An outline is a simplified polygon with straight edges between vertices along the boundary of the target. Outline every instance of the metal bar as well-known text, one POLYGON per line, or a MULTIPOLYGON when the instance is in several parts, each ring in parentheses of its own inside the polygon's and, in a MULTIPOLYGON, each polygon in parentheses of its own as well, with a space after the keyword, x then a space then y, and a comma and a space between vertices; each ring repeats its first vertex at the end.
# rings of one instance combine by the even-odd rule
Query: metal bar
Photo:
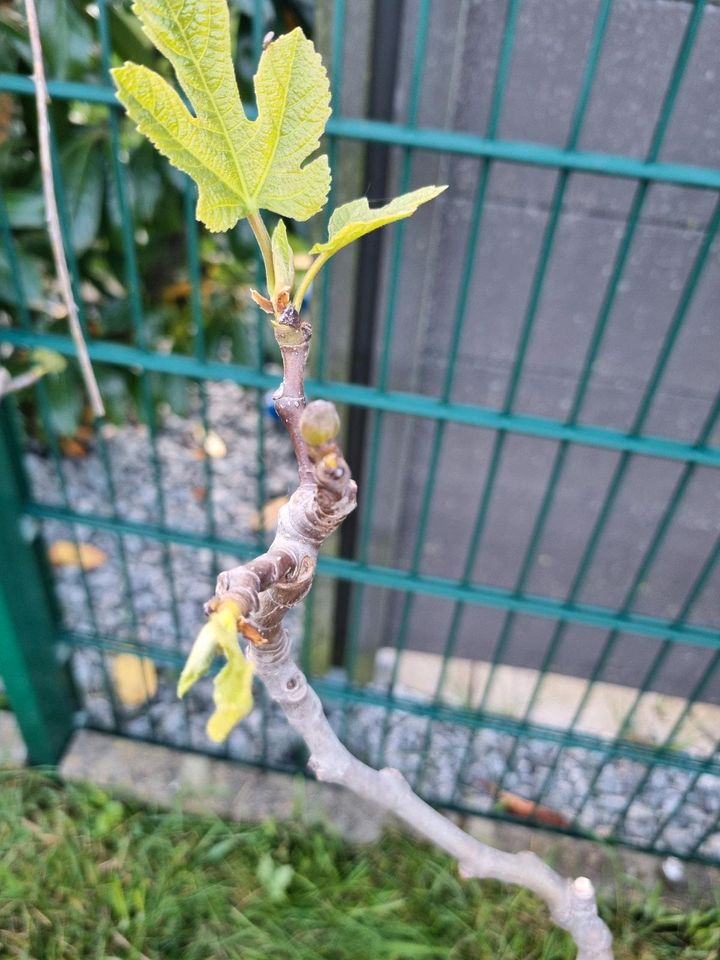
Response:
MULTIPOLYGON (((549 440, 566 441, 597 448, 632 452, 639 455, 716 467, 720 465, 720 447, 693 445, 655 435, 637 436, 603 427, 562 424, 548 418, 504 413, 486 407, 442 402, 435 398, 398 391, 389 391, 347 384, 309 380, 307 384, 308 394, 341 403, 354 404, 391 413, 423 418, 445 420, 454 423, 521 434, 549 440)), ((168 373, 199 380, 229 380, 242 386, 265 390, 278 386, 278 377, 243 366, 212 361, 203 363, 184 355, 151 353, 126 345, 89 340, 88 349, 91 360, 112 365, 168 373)), ((45 347, 67 356, 74 356, 74 346, 69 337, 8 327, 0 327, 0 341, 29 348, 45 347)))
MULTIPOLYGON (((464 815, 475 815, 479 813, 485 818, 502 821, 510 819, 516 821, 515 817, 510 817, 502 811, 492 810, 479 810, 463 803, 449 803, 446 799, 427 796, 427 802, 438 808, 464 815)), ((305 764, 290 764, 271 759, 266 766, 254 758, 243 758, 240 762, 246 767, 266 769, 289 774, 298 774, 307 779, 311 779, 312 775, 305 764)), ((129 732, 124 736, 134 742, 165 746, 172 750, 181 749, 186 752, 207 757, 207 751, 196 748, 191 745, 179 747, 173 740, 161 738, 156 740, 143 735, 129 732)), ((546 833, 573 836, 588 839, 597 839, 587 832, 571 831, 565 828, 539 823, 536 828, 546 833)), ((717 860, 700 854, 693 854, 692 858, 684 854, 682 859, 690 859, 694 862, 711 866, 717 866, 717 860)), ((645 845, 631 840, 623 841, 623 846, 642 852, 648 849, 645 845)), ((670 849, 657 849, 652 852, 662 856, 677 855, 677 851, 670 849)), ((89 723, 84 728, 107 736, 107 730, 89 723)))
MULTIPOLYGON (((443 404, 450 401, 461 340, 465 323, 485 203, 486 191, 490 173, 490 161, 484 160, 479 171, 460 281, 458 302, 451 333, 450 344, 441 397, 443 404)), ((508 3, 486 131, 487 138, 494 138, 497 133, 511 63, 517 19, 521 5, 512 1, 508 3)), ((441 454, 446 422, 437 420, 434 426, 428 473, 423 494, 410 569, 413 574, 419 572, 431 509, 433 495, 441 462, 441 454)), ((407 593, 402 609, 394 662, 389 683, 389 691, 391 696, 396 685, 403 652, 406 646, 415 595, 407 593)), ((430 720, 425 733, 425 745, 420 754, 420 778, 427 753, 432 726, 430 720)), ((384 750, 389 729, 387 716, 381 741, 379 766, 384 764, 384 750)), ((447 654, 444 652, 441 679, 447 663, 447 654)))
MULTIPOLYGON (((133 213, 130 205, 124 168, 120 160, 121 152, 119 114, 109 110, 110 143, 114 181, 121 213, 122 227, 121 234, 124 266, 132 327, 137 347, 144 352, 147 347, 147 337, 141 297, 141 285, 133 233, 133 213)), ((156 509, 160 524, 164 526, 166 522, 166 512, 162 469, 157 440, 157 427, 153 400, 146 365, 141 365, 140 370, 140 396, 150 441, 150 459, 154 480, 156 509)), ((162 557, 176 648, 181 649, 181 628, 172 559, 167 544, 163 544, 162 557)), ((102 71, 109 77, 111 44, 107 12, 107 0, 98 0, 98 13, 102 71)), ((146 689, 146 704, 143 711, 147 716, 152 729, 156 731, 156 717, 148 709, 150 698, 146 689)), ((121 554, 121 562, 126 565, 124 549, 121 554)), ((144 671, 140 672, 144 682, 144 671)))
MULTIPOLYGON (((525 314, 520 342, 526 346, 535 323, 546 274, 551 258, 569 176, 568 171, 561 170, 555 185, 550 212, 546 225, 533 277, 525 314)), ((602 0, 598 7, 593 32, 577 99, 566 142, 566 149, 574 149, 579 138, 597 69, 608 22, 611 0, 602 0)), ((473 528, 473 533, 463 569, 463 583, 470 582, 480 548, 485 521, 500 460, 505 433, 499 432, 493 450, 485 489, 473 528)), ((443 664, 434 695, 435 701, 439 701, 442 695, 449 660, 454 651, 465 610, 464 605, 460 604, 455 607, 443 654, 443 664)), ((529 567, 529 558, 540 538, 540 531, 549 511, 554 483, 552 477, 548 482, 545 500, 539 511, 515 590, 523 591, 529 567)), ((507 614, 497 644, 483 698, 491 686, 497 662, 502 655, 514 615, 507 614)), ((522 371, 516 366, 513 378, 509 387, 505 405, 509 412, 522 371)), ((424 765, 418 771, 418 783, 422 782, 424 765)), ((466 758, 472 749, 470 741, 466 748, 466 758)), ((461 767, 460 779, 465 763, 464 757, 461 767)), ((425 754, 429 745, 426 740, 425 754)))
MULTIPOLYGON (((382 340, 379 353, 378 389, 386 393, 390 375, 395 323, 395 311, 398 297, 401 259, 405 241, 406 223, 402 221, 395 226, 394 243, 391 258, 382 340)), ((367 475, 362 479, 363 491, 362 497, 367 506, 362 510, 357 558, 362 563, 367 562, 372 528, 372 505, 375 500, 380 462, 380 452, 385 423, 384 411, 379 410, 374 417, 369 451, 367 475)), ((412 126, 416 125, 422 91, 422 66, 425 61, 429 31, 431 8, 431 0, 423 0, 419 12, 415 38, 413 64, 406 119, 406 123, 412 126)), ((349 635, 345 672, 346 680, 353 681, 362 622, 364 590, 360 584, 353 591, 346 625, 349 635)), ((408 190, 411 182, 413 153, 409 147, 403 150, 399 190, 401 194, 408 190)))
MULTIPOLYGON (((365 565, 339 557, 321 556, 317 565, 320 574, 390 589, 425 594, 451 600, 461 600, 498 609, 512 609, 531 615, 653 637, 673 639, 681 643, 712 649, 720 649, 720 631, 712 627, 684 624, 674 624, 664 619, 637 614, 620 615, 607 608, 583 604, 569 604, 550 598, 528 594, 518 595, 500 588, 474 585, 464 586, 451 579, 426 575, 413 576, 406 572, 378 565, 365 565)), ((23 509, 28 515, 82 524, 92 528, 125 533, 161 542, 181 544, 199 549, 204 548, 242 557, 253 557, 256 551, 255 545, 229 539, 211 538, 200 534, 124 520, 118 523, 111 517, 71 511, 53 505, 27 502, 23 509)))
MULTIPOLYGON (((647 182, 641 182, 636 189, 628 216, 626 228, 620 242, 584 362, 567 422, 574 425, 583 408, 594 364, 611 318, 620 281, 626 265, 648 189, 647 182)), ((691 299, 717 226, 717 219, 708 230, 705 243, 695 263, 661 349, 656 365, 630 432, 638 433, 645 420, 691 299)), ((688 21, 672 71, 648 152, 648 161, 654 160, 661 146, 699 26, 705 0, 699 0, 688 21)), ((630 454, 624 453, 613 475, 605 501, 599 513, 568 594, 568 601, 574 602, 582 588, 630 461, 630 454)), ((524 590, 532 559, 539 544, 569 448, 563 442, 558 450, 516 587, 518 591, 524 590)), ((558 624, 545 652, 538 676, 525 709, 525 719, 528 719, 543 686, 546 673, 564 636, 564 625, 558 624)), ((480 703, 480 710, 484 709, 495 675, 495 668, 502 658, 514 621, 512 615, 505 620, 493 656, 493 664, 480 703)), ((498 786, 500 791, 511 768, 520 742, 518 738, 514 743, 498 786)), ((588 694, 592 686, 592 679, 587 688, 588 694)))
MULTIPOLYGON (((315 369, 317 379, 322 382, 325 378, 327 362, 328 324, 330 313, 330 296, 334 262, 332 258, 324 267, 321 279, 320 308, 313 315, 315 328, 314 335, 316 356, 315 369)), ((333 111, 337 113, 341 112, 346 6, 345 0, 336 0, 333 5, 332 40, 330 74, 333 111)), ((328 229, 331 214, 335 207, 336 191, 336 180, 334 175, 331 180, 327 203, 323 213, 324 237, 328 229)), ((329 138, 328 147, 328 161, 331 171, 336 169, 338 143, 336 138, 329 138)), ((310 609, 311 600, 306 608, 310 609)))
MULTIPOLYGON (((322 698, 343 703, 363 704, 380 707, 391 705, 395 709, 415 716, 430 717, 444 723, 452 723, 474 729, 485 728, 508 734, 516 734, 522 724, 518 719, 496 715, 479 715, 475 711, 443 705, 439 707, 428 701, 398 697, 391 699, 384 692, 370 688, 350 687, 342 681, 318 677, 313 683, 322 698)), ((155 645, 67 631, 61 634, 61 640, 72 647, 99 649, 112 653, 130 653, 147 657, 168 667, 179 667, 183 661, 179 654, 170 647, 166 648, 155 645)), ((670 749, 659 750, 636 743, 628 742, 617 745, 617 757, 641 763, 655 762, 659 765, 691 771, 720 773, 720 761, 708 765, 705 759, 670 749)), ((614 743, 594 734, 574 732, 572 746, 598 752, 616 748, 614 743)), ((540 724, 532 724, 531 737, 555 744, 563 739, 564 731, 540 724)))
MULTIPOLYGON (((355 118, 331 117, 327 126, 327 134, 334 137, 378 142, 439 152, 487 158, 528 165, 564 169, 607 176, 667 183, 715 190, 720 189, 720 170, 700 166, 659 162, 645 162, 625 156, 588 151, 567 151, 540 143, 489 139, 470 134, 434 128, 413 128, 381 121, 355 118)), ((112 88, 105 85, 85 84, 62 81, 49 81, 48 88, 51 97, 103 104, 122 110, 112 88)), ((0 91, 32 96, 33 88, 31 78, 12 74, 0 74, 0 91)), ((253 116, 253 110, 246 106, 247 116, 253 116)))
POLYGON ((78 703, 67 664, 60 660, 55 643, 59 627, 59 619, 51 588, 52 580, 36 525, 22 523, 22 504, 27 497, 22 469, 11 401, 7 399, 0 404, 0 671, 27 749, 29 762, 35 764, 52 764, 58 761, 73 730, 78 703))
MULTIPOLYGON (((78 264, 71 238, 71 226, 66 202, 64 185, 59 162, 59 156, 52 121, 50 135, 52 167, 60 224, 60 228, 71 277, 71 282, 77 308, 79 321, 85 338, 87 338, 87 322, 84 303, 81 294, 81 281, 78 264)), ((53 425, 50 404, 46 385, 41 378, 35 389, 42 424, 51 454, 63 502, 69 509, 71 503, 62 460, 62 456, 53 425)), ((106 657, 102 655, 100 665, 103 686, 111 708, 114 727, 120 729, 120 711, 106 657)), ((79 564, 79 577, 86 602, 87 610, 92 628, 97 632, 99 628, 97 608, 87 571, 79 564)), ((13 279, 17 289, 21 291, 20 301, 23 306, 20 312, 20 322, 25 329, 30 329, 31 319, 22 288, 22 279, 20 275, 13 279)), ((79 551, 79 540, 76 527, 71 526, 71 536, 75 549, 79 551)), ((99 424, 96 420, 93 426, 97 436, 99 424)), ((76 357, 76 349, 72 349, 70 355, 76 357)))
MULTIPOLYGON (((380 311, 381 277, 385 232, 376 230, 363 237, 359 245, 352 312, 349 381, 367 385, 371 384, 376 332, 380 311)), ((404 0, 396 0, 392 5, 375 0, 373 8, 370 79, 367 110, 372 119, 392 120, 402 31, 404 0)), ((384 200, 388 195, 390 170, 390 151, 388 145, 377 142, 367 142, 363 179, 370 201, 384 200)), ((344 454, 358 479, 365 476, 366 442, 368 420, 366 408, 353 405, 349 411, 344 454)), ((343 667, 346 661, 347 635, 351 612, 352 588, 348 583, 340 583, 337 588, 332 657, 333 666, 343 667)), ((345 518, 340 530, 340 556, 353 559, 358 545, 359 521, 357 510, 345 518)), ((363 513, 369 514, 373 500, 367 496, 363 513)), ((352 664, 347 675, 352 678, 352 664)))

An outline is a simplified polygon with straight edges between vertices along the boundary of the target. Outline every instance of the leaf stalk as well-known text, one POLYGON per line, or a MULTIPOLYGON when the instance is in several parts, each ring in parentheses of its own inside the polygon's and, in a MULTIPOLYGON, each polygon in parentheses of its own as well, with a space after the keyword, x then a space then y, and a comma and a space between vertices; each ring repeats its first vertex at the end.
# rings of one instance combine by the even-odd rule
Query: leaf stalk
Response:
POLYGON ((265 268, 267 292, 271 298, 275 283, 275 276, 270 235, 260 214, 256 213, 248 214, 247 219, 259 246, 265 268))
POLYGON ((296 310, 300 313, 304 298, 310 285, 322 267, 330 257, 323 253, 315 258, 306 272, 296 291, 293 303, 296 310))

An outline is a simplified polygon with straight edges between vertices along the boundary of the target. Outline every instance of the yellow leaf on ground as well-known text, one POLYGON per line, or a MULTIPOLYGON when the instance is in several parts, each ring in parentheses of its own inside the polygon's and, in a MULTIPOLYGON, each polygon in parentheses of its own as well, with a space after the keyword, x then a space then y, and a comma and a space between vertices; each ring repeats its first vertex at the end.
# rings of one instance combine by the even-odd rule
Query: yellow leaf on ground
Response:
POLYGON ((48 558, 51 564, 58 567, 67 566, 78 566, 87 571, 98 568, 107 562, 107 556, 103 550, 89 543, 77 543, 66 540, 57 540, 50 544, 48 551, 48 558))
POLYGON ((262 514, 258 511, 254 512, 250 520, 250 527, 253 532, 259 532, 260 530, 271 531, 276 527, 279 510, 288 502, 288 496, 284 495, 274 498, 266 502, 262 509, 262 514))
POLYGON ((112 670, 115 688, 121 701, 125 706, 134 707, 142 705, 155 695, 157 688, 157 673, 153 661, 146 658, 141 658, 131 654, 121 654, 113 657, 112 670))
POLYGON ((205 452, 210 457, 219 459, 224 458, 227 454, 227 447, 225 443, 218 433, 211 429, 205 437, 203 445, 205 452))

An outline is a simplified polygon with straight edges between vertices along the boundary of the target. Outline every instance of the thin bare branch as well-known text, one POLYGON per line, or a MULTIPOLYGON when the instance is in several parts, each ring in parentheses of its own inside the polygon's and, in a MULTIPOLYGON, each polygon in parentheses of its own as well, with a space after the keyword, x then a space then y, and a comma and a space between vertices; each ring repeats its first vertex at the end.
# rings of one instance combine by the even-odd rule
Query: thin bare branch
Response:
POLYGON ((0 367, 0 400, 4 396, 21 390, 36 383, 46 372, 40 367, 34 367, 27 371, 12 377, 6 369, 0 367))
POLYGON ((25 5, 33 64, 33 75, 37 116, 40 163, 46 218, 56 272, 62 297, 67 311, 71 335, 75 344, 81 372, 93 413, 97 419, 105 416, 104 406, 85 342, 73 293, 71 279, 63 244, 52 167, 49 118, 47 106, 49 99, 44 71, 42 48, 35 0, 25 0, 25 5))
POLYGON ((282 630, 275 641, 249 649, 248 654, 254 661, 257 675, 262 679, 269 693, 304 739, 311 752, 309 765, 319 780, 340 784, 389 811, 402 820, 413 830, 433 842, 456 859, 461 877, 489 878, 526 887, 546 902, 555 923, 569 932, 578 947, 577 960, 612 960, 612 935, 598 915, 593 884, 583 876, 573 881, 565 880, 530 851, 512 854, 497 850, 476 840, 418 797, 400 772, 391 768, 376 771, 355 758, 338 740, 325 715, 318 697, 293 659, 287 635, 282 630))

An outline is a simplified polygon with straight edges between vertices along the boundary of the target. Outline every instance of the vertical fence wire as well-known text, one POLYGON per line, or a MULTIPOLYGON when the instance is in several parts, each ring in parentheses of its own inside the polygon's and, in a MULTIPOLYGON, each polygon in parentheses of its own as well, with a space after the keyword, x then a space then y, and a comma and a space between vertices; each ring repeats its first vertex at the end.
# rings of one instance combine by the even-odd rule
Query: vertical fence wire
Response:
MULTIPOLYGON (((481 161, 473 204, 461 275, 457 307, 452 327, 447 364, 442 387, 441 399, 443 403, 449 402, 453 387, 460 344, 466 320, 470 288, 475 271, 475 259, 480 240, 486 192, 491 165, 486 157, 481 161)), ((486 138, 492 140, 497 134, 510 67, 520 4, 512 1, 508 4, 490 109, 485 134, 486 138)), ((416 575, 420 569, 441 458, 441 452, 446 426, 446 421, 436 421, 434 425, 428 473, 422 497, 418 525, 410 567, 410 575, 416 575)), ((389 697, 393 697, 398 678, 402 655, 406 648, 415 595, 406 593, 403 603, 393 665, 388 687, 389 697)), ((380 765, 383 761, 389 728, 390 711, 387 710, 380 745, 380 765)), ((427 748, 431 725, 429 720, 426 731, 424 747, 421 751, 421 762, 427 748)), ((447 654, 443 654, 443 669, 447 661, 447 654)))
MULTIPOLYGON (((313 311, 315 326, 313 333, 313 347, 316 355, 315 375, 319 384, 326 380, 328 344, 330 328, 331 286, 333 259, 325 265, 321 274, 319 308, 313 311)), ((330 81, 333 109, 338 113, 342 112, 342 89, 344 58, 344 44, 346 9, 345 0, 334 0, 330 63, 330 81)), ((312 662, 311 647, 313 640, 315 624, 316 592, 312 591, 304 600, 303 621, 303 633, 300 664, 306 674, 312 673, 312 662)), ((335 177, 332 176, 326 207, 323 212, 323 236, 327 232, 331 214, 334 209, 337 192, 335 177)), ((333 136, 328 139, 328 160, 331 171, 335 170, 338 156, 337 141, 333 136)), ((311 305, 314 309, 317 300, 313 287, 317 286, 317 280, 311 286, 312 296, 311 305)))
MULTIPOLYGON (((649 414, 656 391, 668 363, 720 225, 720 205, 719 201, 692 267, 632 424, 630 435, 639 435, 649 414)), ((660 550, 696 469, 696 464, 688 463, 683 469, 669 498, 668 504, 656 527, 620 607, 620 614, 630 613, 641 586, 660 550)), ((573 728, 579 721, 593 691, 595 682, 600 679, 620 636, 619 631, 611 631, 591 672, 580 700, 574 711, 568 727, 573 728)), ((595 547, 598 543, 632 458, 631 454, 623 453, 614 471, 605 503, 600 512, 603 522, 597 520, 589 541, 595 547)), ((540 694, 546 675, 563 636, 558 626, 558 640, 549 644, 525 710, 524 722, 527 723, 540 694)), ((704 445, 710 437, 717 423, 720 412, 720 395, 709 414, 697 438, 696 445, 704 445)), ((661 667, 672 645, 666 643, 658 654, 641 686, 638 696, 645 692, 661 667)), ((538 799, 543 796, 557 768, 563 750, 559 749, 556 758, 540 788, 538 799)), ((626 718, 618 738, 627 731, 634 711, 633 707, 626 718)), ((520 742, 517 738, 505 769, 509 770, 520 742)), ((547 492, 551 496, 558 479, 551 474, 547 492)), ((600 767, 594 776, 591 789, 602 771, 600 767)), ((684 623, 685 615, 675 621, 684 623)))
MULTIPOLYGON (((380 365, 378 375, 378 390, 387 390, 390 374, 390 366, 399 283, 399 270, 405 238, 405 225, 401 222, 396 225, 391 260, 386 309, 380 353, 380 365)), ((379 476, 380 452, 385 421, 384 411, 377 411, 374 418, 370 441, 367 476, 364 483, 365 490, 363 497, 365 504, 361 520, 358 547, 358 559, 361 564, 367 563, 372 529, 372 507, 376 494, 379 476)), ((406 116, 406 126, 411 129, 416 127, 422 92, 422 72, 428 41, 431 7, 431 0, 423 0, 419 13, 415 42, 409 101, 406 116)), ((364 591, 363 586, 359 583, 353 590, 348 628, 349 635, 345 663, 346 676, 349 684, 353 682, 360 640, 364 591)), ((404 148, 400 176, 400 192, 405 192, 409 188, 412 174, 412 148, 404 148)))
MULTIPOLYGON (((67 510, 71 510, 72 504, 62 462, 62 455, 52 423, 51 408, 46 385, 41 378, 33 388, 40 416, 40 421, 50 452, 62 503, 67 510)), ((8 216, 4 194, 0 190, 0 228, 11 273, 11 278, 17 306, 17 313, 20 326, 26 330, 32 329, 31 315, 8 216)), ((106 653, 100 650, 99 659, 102 685, 109 704, 114 728, 121 729, 120 713, 106 653)), ((98 637, 101 632, 94 598, 85 566, 81 562, 77 567, 91 630, 98 637)), ((72 524, 69 529, 76 556, 80 557, 80 539, 76 525, 72 524)), ((85 326, 82 301, 77 300, 81 325, 85 326)), ((75 284, 75 278, 71 273, 71 279, 75 284)))
MULTIPOLYGON (((140 275, 135 248, 132 209, 130 203, 125 169, 120 161, 121 147, 119 118, 115 109, 109 108, 108 113, 114 184, 121 213, 123 257, 131 320, 136 345, 144 351, 148 350, 147 334, 142 299, 140 275)), ((167 515, 163 484, 163 475, 158 443, 156 415, 149 376, 144 368, 139 372, 141 405, 147 426, 150 445, 150 461, 154 481, 155 507, 161 527, 167 527, 167 515)), ((170 608, 174 649, 179 653, 182 649, 182 631, 172 557, 167 543, 162 543, 160 549, 170 608)), ((98 15, 100 38, 101 64, 104 77, 109 83, 111 62, 111 41, 106 0, 98 0, 98 15)), ((156 720, 152 711, 147 713, 153 735, 157 735, 156 720)), ((188 716, 186 711, 184 717, 189 732, 188 716)), ((139 673, 145 683, 144 670, 139 673)), ((145 700, 149 704, 149 695, 145 700)))
MULTIPOLYGON (((648 181, 641 181, 637 186, 587 353, 567 422, 574 424, 580 415, 587 393, 594 363, 609 324, 621 278, 626 265, 648 188, 648 181)), ((697 34, 705 1, 700 0, 691 13, 679 49, 646 160, 651 163, 657 158, 697 34)), ((574 603, 582 588, 624 477, 632 455, 624 452, 608 487, 608 493, 597 518, 567 597, 567 603, 574 603)), ((521 571, 522 580, 516 591, 522 590, 544 528, 544 524, 566 460, 568 444, 560 443, 536 524, 521 571)), ((567 628, 566 622, 558 622, 543 659, 524 714, 523 723, 527 721, 567 628)), ((651 381, 646 396, 648 402, 643 404, 631 435, 637 435, 645 419, 669 355, 661 352, 661 368, 651 381)), ((493 655, 493 669, 500 662, 508 641, 513 614, 508 613, 493 655)), ((498 788, 502 787, 516 754, 520 741, 516 737, 498 788)), ((494 676, 492 668, 480 701, 480 710, 485 709, 494 676)), ((684 316, 683 310, 675 334, 684 316)))
MULTIPOLYGON (((267 539, 264 517, 264 506, 267 499, 265 465, 266 442, 265 433, 265 420, 266 414, 264 397, 261 391, 255 390, 256 460, 255 502, 257 522, 256 531, 256 544, 258 551, 262 552, 266 549, 267 539)), ((269 700, 263 686, 256 683, 254 687, 261 713, 260 726, 260 762, 267 765, 269 754, 269 747, 267 730, 270 707, 269 700)), ((265 23, 263 0, 254 0, 253 5, 252 32, 252 42, 253 62, 257 64, 262 53, 265 23)), ((255 324, 255 346, 254 367, 259 372, 263 372, 265 364, 265 334, 267 318, 259 306, 254 306, 255 324)), ((255 271, 259 281, 264 275, 264 266, 259 249, 255 253, 255 271)), ((226 756, 229 749, 229 738, 226 744, 226 756)))

